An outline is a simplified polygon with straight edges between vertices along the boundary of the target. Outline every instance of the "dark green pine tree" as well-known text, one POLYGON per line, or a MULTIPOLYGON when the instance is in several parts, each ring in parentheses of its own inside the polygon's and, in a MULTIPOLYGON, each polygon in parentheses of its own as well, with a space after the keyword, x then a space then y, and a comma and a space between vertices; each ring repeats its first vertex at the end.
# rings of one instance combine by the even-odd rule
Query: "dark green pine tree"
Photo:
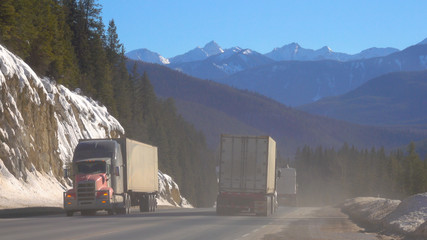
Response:
POLYGON ((124 126, 126 133, 130 133, 134 130, 132 126, 132 102, 134 98, 133 89, 133 83, 126 67, 126 59, 124 53, 124 47, 122 47, 119 57, 117 65, 114 65, 113 70, 113 79, 114 95, 114 99, 116 99, 116 107, 118 115, 118 118, 122 125, 124 126))
POLYGON ((115 24, 114 19, 109 22, 106 39, 106 45, 107 57, 113 66, 118 64, 121 56, 120 56, 122 49, 123 45, 120 43, 117 32, 117 28, 115 24))
POLYGON ((408 190, 408 194, 414 194, 424 192, 426 191, 426 172, 424 168, 424 163, 420 159, 418 155, 415 150, 415 143, 411 142, 408 146, 408 153, 405 159, 405 165, 406 167, 405 171, 407 180, 405 181, 407 190, 408 190))
POLYGON ((1 44, 10 43, 10 42, 13 37, 13 35, 12 31, 14 27, 16 24, 17 13, 13 4, 14 0, 4 0, 0 1, 0 42, 1 44))

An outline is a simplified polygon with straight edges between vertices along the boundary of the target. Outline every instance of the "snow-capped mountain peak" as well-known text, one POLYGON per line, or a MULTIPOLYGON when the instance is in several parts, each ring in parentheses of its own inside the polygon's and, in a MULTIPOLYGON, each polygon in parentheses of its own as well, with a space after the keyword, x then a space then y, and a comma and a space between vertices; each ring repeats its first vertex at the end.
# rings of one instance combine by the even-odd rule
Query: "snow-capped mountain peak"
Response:
POLYGON ((202 50, 209 56, 207 57, 212 56, 221 53, 225 52, 224 51, 215 41, 211 41, 204 46, 202 50))
POLYGON ((217 54, 223 53, 224 51, 216 42, 212 41, 208 43, 202 48, 198 47, 194 48, 196 49, 191 50, 188 52, 181 55, 176 56, 170 59, 171 64, 172 63, 182 63, 187 62, 200 61, 217 54))
POLYGON ((316 52, 321 53, 331 53, 333 52, 332 49, 327 46, 325 46, 317 50, 316 51, 316 52))
POLYGON ((272 51, 264 55, 272 59, 277 61, 294 60, 308 60, 310 59, 310 55, 313 50, 305 49, 301 47, 298 43, 295 42, 285 45, 282 47, 273 49, 272 51))
POLYGON ((127 57, 131 59, 138 60, 146 62, 161 64, 170 64, 169 59, 166 58, 157 53, 156 53, 144 48, 139 49, 135 50, 129 52, 125 54, 126 56, 127 57))
POLYGON ((249 49, 246 49, 242 51, 242 54, 247 55, 253 54, 251 53, 253 52, 249 49))

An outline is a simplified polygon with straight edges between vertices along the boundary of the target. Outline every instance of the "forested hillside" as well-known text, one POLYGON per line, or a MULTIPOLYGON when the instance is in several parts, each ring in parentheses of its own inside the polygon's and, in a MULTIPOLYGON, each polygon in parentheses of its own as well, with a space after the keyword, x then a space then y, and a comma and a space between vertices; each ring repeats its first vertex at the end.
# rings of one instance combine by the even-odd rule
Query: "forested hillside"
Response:
POLYGON ((0 43, 19 56, 33 68, 39 76, 45 76, 72 89, 77 88, 80 93, 90 96, 104 104, 108 109, 124 126, 127 137, 155 145, 159 147, 159 169, 172 176, 181 187, 182 194, 195 206, 205 206, 213 203, 216 192, 216 181, 213 157, 206 146, 204 136, 185 121, 176 112, 173 99, 157 99, 147 74, 128 73, 125 64, 124 48, 119 39, 114 21, 110 21, 106 31, 100 15, 102 8, 93 0, 1 0, 0 5, 0 43))
POLYGON ((326 98, 310 104, 299 107, 299 109, 311 113, 360 124, 402 128, 427 129, 427 109, 425 108, 427 101, 427 71, 422 71, 418 72, 396 72, 380 76, 371 80, 354 90, 340 96, 326 98))
POLYGON ((298 171, 297 178, 299 193, 300 204, 330 204, 337 203, 345 199, 360 196, 377 196, 394 199, 402 199, 413 194, 427 192, 427 158, 423 162, 421 157, 415 152, 415 145, 412 141, 407 147, 406 151, 398 150, 388 153, 382 148, 361 149, 345 144, 338 149, 318 147, 314 148, 308 146, 298 149, 295 160, 296 167, 298 171))

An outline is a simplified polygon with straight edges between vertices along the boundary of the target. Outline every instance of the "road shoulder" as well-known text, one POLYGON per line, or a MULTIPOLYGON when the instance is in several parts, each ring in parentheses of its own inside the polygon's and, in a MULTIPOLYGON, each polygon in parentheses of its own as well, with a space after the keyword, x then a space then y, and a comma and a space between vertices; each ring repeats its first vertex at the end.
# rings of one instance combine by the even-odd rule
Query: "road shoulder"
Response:
POLYGON ((398 238, 365 232, 365 229, 358 226, 350 220, 346 214, 342 213, 339 208, 329 207, 324 207, 320 208, 300 208, 285 218, 292 221, 283 228, 281 232, 265 235, 263 240, 302 240, 323 239, 346 240, 361 240, 359 239, 368 240, 378 240, 376 239, 389 240, 393 239, 397 240, 398 238))

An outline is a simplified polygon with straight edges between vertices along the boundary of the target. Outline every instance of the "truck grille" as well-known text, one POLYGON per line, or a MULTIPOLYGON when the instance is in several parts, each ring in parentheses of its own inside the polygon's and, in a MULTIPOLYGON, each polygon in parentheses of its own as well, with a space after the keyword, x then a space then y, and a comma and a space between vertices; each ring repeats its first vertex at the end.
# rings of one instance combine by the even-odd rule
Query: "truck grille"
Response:
POLYGON ((89 181, 85 182, 80 182, 77 187, 77 198, 79 202, 86 201, 94 201, 95 199, 95 182, 93 181, 89 181))

